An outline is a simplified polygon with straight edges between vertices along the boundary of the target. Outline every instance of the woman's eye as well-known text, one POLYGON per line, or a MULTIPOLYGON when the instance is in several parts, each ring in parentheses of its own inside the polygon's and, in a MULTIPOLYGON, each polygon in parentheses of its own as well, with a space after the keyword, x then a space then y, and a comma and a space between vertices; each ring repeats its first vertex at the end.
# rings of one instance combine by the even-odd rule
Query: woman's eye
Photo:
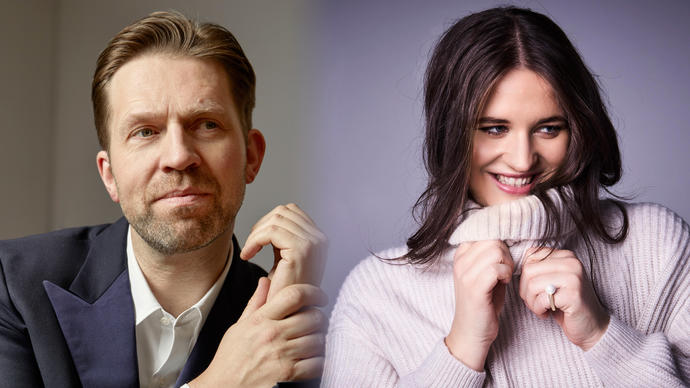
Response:
POLYGON ((508 128, 504 126, 489 126, 485 127, 481 127, 478 129, 490 135, 494 136, 498 136, 508 131, 508 128))
POLYGON ((155 132, 150 128, 143 128, 138 130, 137 130, 134 135, 134 136, 139 137, 149 137, 155 134, 155 132))
POLYGON ((548 126, 543 126, 539 128, 538 128, 537 132, 546 135, 550 137, 556 137, 560 132, 563 128, 563 127, 556 125, 546 125, 548 126))

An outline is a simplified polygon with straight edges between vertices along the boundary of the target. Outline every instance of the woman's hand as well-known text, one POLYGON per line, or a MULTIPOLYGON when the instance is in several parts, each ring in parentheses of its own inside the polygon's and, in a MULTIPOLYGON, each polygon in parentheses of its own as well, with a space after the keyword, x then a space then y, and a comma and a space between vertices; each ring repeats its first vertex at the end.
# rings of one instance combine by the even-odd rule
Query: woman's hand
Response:
POLYGON ((454 261, 455 314, 450 332, 444 341, 452 354, 467 366, 478 371, 483 371, 489 348, 498 335, 498 317, 505 301, 506 284, 511 280, 514 264, 507 246, 501 241, 492 240, 467 243, 461 244, 454 253, 454 261))
POLYGON ((548 317, 551 307, 545 288, 549 285, 555 286, 554 303, 557 310, 552 315, 570 341, 584 350, 588 350, 597 343, 607 329, 610 317, 599 301, 581 263, 573 252, 565 250, 554 250, 549 256, 550 248, 532 247, 525 252, 525 260, 520 281, 520 295, 530 310, 542 318, 548 317))

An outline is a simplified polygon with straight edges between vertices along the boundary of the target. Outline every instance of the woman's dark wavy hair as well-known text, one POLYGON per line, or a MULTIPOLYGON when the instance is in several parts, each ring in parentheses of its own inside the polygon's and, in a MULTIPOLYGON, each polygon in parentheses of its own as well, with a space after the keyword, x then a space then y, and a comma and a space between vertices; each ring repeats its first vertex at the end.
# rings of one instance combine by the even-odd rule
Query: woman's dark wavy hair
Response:
POLYGON ((622 228, 612 233, 602 219, 599 199, 600 189, 606 190, 621 179, 622 168, 616 133, 601 97, 597 82, 563 31, 546 16, 527 9, 512 7, 500 7, 469 15, 459 20, 445 32, 435 47, 425 75, 424 106, 426 125, 424 160, 428 176, 427 187, 415 204, 413 214, 421 226, 407 241, 409 252, 403 257, 410 263, 431 263, 449 246, 448 239, 458 225, 469 196, 469 179, 473 133, 493 87, 508 71, 518 68, 526 68, 538 74, 552 86, 566 117, 570 138, 564 163, 550 176, 537 182, 533 192, 543 203, 550 220, 542 243, 561 234, 562 227, 554 204, 545 193, 546 189, 555 187, 592 254, 591 235, 611 244, 624 241, 628 230, 628 217, 621 203, 613 201, 623 214, 622 228), (572 195, 565 195, 564 184, 572 188, 572 195))

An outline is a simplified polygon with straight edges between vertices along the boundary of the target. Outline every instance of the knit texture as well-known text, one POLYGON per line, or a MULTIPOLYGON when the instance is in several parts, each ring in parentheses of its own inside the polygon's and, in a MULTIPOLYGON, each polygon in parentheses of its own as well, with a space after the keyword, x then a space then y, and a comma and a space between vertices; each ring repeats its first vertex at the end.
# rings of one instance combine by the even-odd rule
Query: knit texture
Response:
MULTIPOLYGON (((515 201, 471 211, 452 235, 449 243, 498 239, 506 242, 516 263, 514 276, 507 288, 504 308, 499 319, 499 333, 489 352, 484 372, 474 371, 453 357, 444 343, 454 316, 454 292, 452 274, 454 248, 449 249, 433 266, 417 266, 370 257, 361 262, 349 275, 340 292, 331 317, 326 347, 326 362, 322 383, 326 387, 376 387, 399 386, 409 387, 530 386, 553 387, 593 386, 622 387, 668 387, 687 386, 690 378, 690 235, 687 224, 670 210, 655 204, 626 204, 630 223, 629 235, 622 244, 611 245, 595 240, 592 268, 586 246, 555 195, 556 204, 565 227, 565 235, 552 243, 554 248, 572 250, 593 276, 597 292, 612 317, 607 331, 597 344, 586 353, 570 342, 553 319, 540 319, 529 310, 518 294, 523 252, 542 236, 546 212, 537 197, 529 196, 515 201)), ((621 214, 612 204, 604 202, 602 215, 608 224, 615 227, 621 224, 621 214)), ((406 253, 406 248, 397 248, 380 253, 382 257, 400 257, 406 253)))

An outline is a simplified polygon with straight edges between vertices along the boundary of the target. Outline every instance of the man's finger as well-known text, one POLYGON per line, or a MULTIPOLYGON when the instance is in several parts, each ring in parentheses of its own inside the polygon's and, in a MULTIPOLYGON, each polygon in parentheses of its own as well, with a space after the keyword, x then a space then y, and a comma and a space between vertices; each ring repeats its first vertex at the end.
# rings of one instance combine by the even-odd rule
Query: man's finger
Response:
POLYGON ((324 313, 320 309, 313 307, 309 307, 303 309, 280 322, 281 332, 286 339, 292 339, 318 332, 324 332, 327 326, 327 318, 324 313))
POLYGON ((241 320, 245 318, 257 310, 264 305, 267 299, 268 293, 270 286, 270 280, 265 277, 261 277, 258 281, 257 286, 254 293, 248 302, 239 320, 241 320))
POLYGON ((299 275, 298 272, 302 274, 304 268, 298 264, 295 260, 290 260, 280 259, 282 260, 277 260, 272 271, 272 279, 271 287, 268 294, 267 300, 272 300, 278 292, 290 284, 305 283, 313 284, 311 279, 298 279, 299 275))
POLYGON ((289 218, 276 214, 265 223, 259 227, 252 230, 246 240, 250 240, 255 234, 263 233, 267 230, 270 232, 272 228, 279 227, 295 235, 305 239, 310 239, 315 234, 304 225, 302 225, 289 218))
POLYGON ((285 352, 287 356, 293 359, 306 359, 324 355, 325 347, 325 335, 321 332, 312 334, 292 339, 287 342, 287 348, 285 352))
POLYGON ((290 220, 300 225, 304 228, 311 231, 318 231, 313 221, 298 207, 292 203, 287 205, 282 205, 278 206, 262 217, 260 218, 252 228, 252 231, 259 228, 264 225, 272 222, 271 220, 279 216, 290 220))
POLYGON ((287 208, 298 214, 306 221, 311 224, 315 224, 315 223, 310 216, 297 205, 294 203, 290 203, 286 205, 287 208))
POLYGON ((299 380, 312 379, 320 377, 323 371, 324 361, 324 357, 320 356, 318 357, 314 357, 297 361, 293 367, 294 373, 294 380, 299 380))
POLYGON ((265 305, 260 308, 268 319, 280 320, 298 311, 303 307, 308 306, 325 306, 328 301, 327 295, 318 287, 308 284, 294 284, 286 287, 281 290, 269 301, 265 305))
POLYGON ((270 244, 279 249, 291 247, 292 248, 298 248, 307 241, 303 238, 298 236, 279 226, 273 226, 269 228, 265 228, 252 232, 245 243, 244 247, 240 253, 240 257, 244 260, 248 260, 255 256, 262 248, 264 246, 270 244))

